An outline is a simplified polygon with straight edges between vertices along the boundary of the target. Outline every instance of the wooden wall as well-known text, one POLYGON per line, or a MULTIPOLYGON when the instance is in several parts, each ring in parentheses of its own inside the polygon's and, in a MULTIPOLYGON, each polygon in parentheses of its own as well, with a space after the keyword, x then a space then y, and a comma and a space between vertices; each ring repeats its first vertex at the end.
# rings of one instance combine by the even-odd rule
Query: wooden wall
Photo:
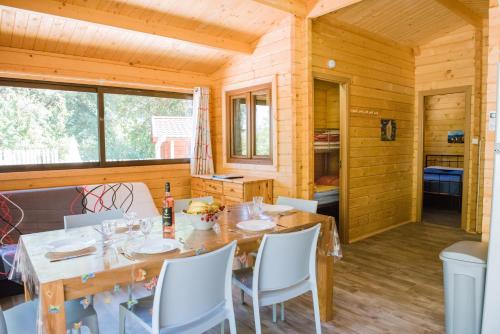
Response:
POLYGON ((338 129, 340 126, 340 109, 339 88, 339 84, 325 82, 320 80, 314 80, 314 128, 334 128, 338 129))
MULTIPOLYGON (((496 110, 496 105, 497 79, 497 63, 500 62, 500 7, 497 2, 490 0, 488 39, 487 68, 487 75, 485 79, 486 92, 485 111, 483 127, 488 130, 488 112, 496 110)), ((482 223, 483 235, 483 240, 489 240, 489 229, 491 213, 491 209, 493 173, 493 162, 494 156, 493 149, 495 137, 495 132, 487 130, 485 135, 484 156, 484 174, 483 185, 484 189, 483 202, 483 219, 482 223)))
POLYGON ((179 198, 186 198, 190 196, 190 173, 189 164, 173 164, 169 165, 137 166, 123 167, 80 169, 57 170, 7 173, 0 173, 0 191, 10 190, 29 189, 80 185, 125 182, 144 182, 148 187, 158 208, 160 208, 164 193, 164 185, 168 180, 171 184, 173 196, 179 198))
POLYGON ((451 93, 453 94, 435 95, 425 97, 424 118, 424 162, 426 155, 439 155, 443 154, 450 155, 464 155, 464 144, 448 143, 448 132, 455 130, 465 130, 465 93, 451 93))
MULTIPOLYGON (((481 72, 482 40, 481 31, 470 26, 466 26, 416 48, 415 63, 415 84, 417 92, 468 86, 472 89, 470 112, 469 116, 471 120, 469 138, 481 138, 480 120, 481 114, 481 72)), ((471 142, 464 144, 469 146, 469 180, 465 180, 468 184, 468 191, 467 204, 466 230, 473 232, 480 231, 476 224, 479 147, 471 142)), ((442 153, 451 152, 449 147, 457 147, 451 145, 444 149, 442 153)), ((416 184, 421 180, 416 180, 417 174, 415 169, 415 197, 416 195, 416 184)), ((452 117, 449 110, 444 117, 448 119, 452 117)), ((417 164, 417 154, 415 150, 415 167, 417 164)), ((418 109, 419 102, 417 98, 416 104, 418 109)), ((418 147, 415 142, 415 149, 418 147)))
MULTIPOLYGON (((161 90, 169 90, 190 91, 194 86, 203 85, 210 85, 211 81, 207 76, 198 74, 146 67, 132 66, 125 63, 118 63, 94 59, 58 55, 42 52, 30 52, 25 50, 5 48, 0 48, 0 77, 4 77, 106 85, 161 90)), ((150 189, 157 206, 160 206, 164 190, 164 184, 168 179, 172 184, 172 190, 175 197, 181 198, 190 196, 190 173, 188 164, 178 164, 174 165, 163 165, 107 168, 78 169, 49 171, 41 171, 10 173, 0 173, 0 190, 26 189, 87 184, 138 181, 146 183, 150 189)))
POLYGON ((295 196, 294 152, 293 147, 294 135, 292 97, 292 80, 291 67, 292 47, 291 36, 293 28, 293 17, 288 17, 272 31, 262 37, 256 44, 254 53, 250 56, 237 56, 211 76, 214 81, 213 98, 214 107, 211 118, 215 167, 217 173, 234 173, 274 178, 274 196, 295 196), (223 106, 224 100, 222 96, 224 89, 239 87, 250 87, 263 80, 270 82, 274 76, 276 83, 276 94, 275 98, 277 110, 273 116, 276 120, 277 128, 272 134, 277 136, 277 161, 276 166, 269 166, 250 164, 246 165, 242 164, 234 165, 226 164, 223 146, 223 106))
POLYGON ((312 71, 349 78, 351 80, 349 118, 350 125, 349 156, 349 215, 350 219, 349 240, 353 241, 412 220, 412 172, 414 101, 414 57, 411 49, 358 30, 321 20, 313 21, 312 50, 312 71), (397 122, 397 140, 392 142, 380 140, 380 118, 395 119, 397 122), (327 59, 335 59, 338 64, 334 70, 327 69, 327 59), (372 111, 373 115, 361 114, 360 110, 372 111))

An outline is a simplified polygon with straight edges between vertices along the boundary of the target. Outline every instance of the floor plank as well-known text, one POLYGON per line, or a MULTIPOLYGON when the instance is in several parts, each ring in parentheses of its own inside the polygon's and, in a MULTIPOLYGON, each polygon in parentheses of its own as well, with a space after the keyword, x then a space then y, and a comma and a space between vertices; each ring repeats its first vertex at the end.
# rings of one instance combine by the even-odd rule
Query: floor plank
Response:
MULTIPOLYGON (((479 240, 478 236, 455 229, 425 224, 408 224, 357 243, 343 246, 344 259, 335 265, 335 317, 333 321, 323 324, 323 333, 362 334, 395 333, 443 333, 443 291, 441 262, 438 257, 440 251, 447 246, 459 240, 479 240)), ((263 333, 314 333, 314 327, 311 296, 308 294, 286 303, 286 318, 284 322, 272 323, 270 306, 262 308, 261 313, 263 333)), ((105 303, 106 295, 100 294, 95 297, 95 306, 99 316, 101 333, 117 333, 117 304, 127 299, 124 291, 113 297, 110 304, 105 303)), ((238 330, 242 334, 253 333, 253 314, 250 299, 243 306, 239 301, 239 292, 234 290, 234 299, 238 330)), ((144 333, 144 329, 128 320, 127 325, 127 333, 144 333)), ((139 297, 148 293, 141 285, 135 285, 134 296, 139 297)), ((14 300, 10 298, 0 301, 5 308, 14 300)), ((209 333, 220 333, 219 329, 212 329, 209 333)), ((225 333, 229 332, 228 325, 225 333)))

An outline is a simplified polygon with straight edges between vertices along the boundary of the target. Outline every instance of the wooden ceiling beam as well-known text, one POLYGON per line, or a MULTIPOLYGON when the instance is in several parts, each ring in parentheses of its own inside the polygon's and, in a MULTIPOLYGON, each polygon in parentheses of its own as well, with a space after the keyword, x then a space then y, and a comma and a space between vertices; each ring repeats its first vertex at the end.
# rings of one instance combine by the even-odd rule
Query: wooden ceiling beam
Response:
POLYGON ((313 4, 309 9, 308 18, 316 18, 335 11, 348 6, 358 3, 363 0, 319 0, 311 3, 313 4))
POLYGON ((165 25, 160 25, 130 17, 97 10, 89 8, 51 0, 0 0, 0 7, 39 13, 82 21, 131 31, 144 33, 150 35, 182 41, 201 46, 219 50, 230 53, 249 54, 253 54, 253 48, 250 44, 240 41, 197 32, 187 29, 165 25))
POLYGON ((294 15, 300 17, 305 17, 307 14, 307 7, 306 3, 302 0, 252 0, 255 2, 259 3, 268 7, 274 8, 294 15))
POLYGON ((481 17, 477 15, 468 7, 461 2, 457 0, 434 0, 438 3, 444 6, 450 11, 461 18, 469 24, 477 28, 482 28, 482 21, 481 17))

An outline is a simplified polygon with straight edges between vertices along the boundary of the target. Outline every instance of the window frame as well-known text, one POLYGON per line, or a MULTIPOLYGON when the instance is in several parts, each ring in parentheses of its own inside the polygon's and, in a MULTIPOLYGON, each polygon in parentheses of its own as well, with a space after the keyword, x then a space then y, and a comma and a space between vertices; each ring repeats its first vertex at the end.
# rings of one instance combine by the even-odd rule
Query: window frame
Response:
POLYGON ((105 155, 105 129, 104 118, 105 114, 104 105, 104 94, 116 94, 145 96, 186 99, 192 100, 194 94, 163 91, 148 90, 110 86, 89 85, 47 81, 13 79, 5 78, 0 78, 0 86, 19 87, 23 88, 46 89, 67 91, 96 93, 97 99, 97 117, 99 153, 98 161, 94 162, 63 163, 43 164, 7 165, 0 166, 0 173, 7 172, 15 172, 36 171, 55 170, 114 167, 137 166, 179 164, 190 162, 190 158, 170 159, 130 160, 118 161, 107 161, 105 155))
POLYGON ((265 165, 273 165, 273 114, 272 83, 258 85, 226 92, 226 103, 227 137, 226 143, 227 161, 229 163, 254 164, 265 165), (254 100, 254 95, 262 95, 266 92, 269 109, 269 155, 256 155, 256 108, 254 100), (247 156, 234 155, 233 152, 234 147, 233 142, 234 135, 233 100, 237 98, 245 98, 247 107, 247 156))

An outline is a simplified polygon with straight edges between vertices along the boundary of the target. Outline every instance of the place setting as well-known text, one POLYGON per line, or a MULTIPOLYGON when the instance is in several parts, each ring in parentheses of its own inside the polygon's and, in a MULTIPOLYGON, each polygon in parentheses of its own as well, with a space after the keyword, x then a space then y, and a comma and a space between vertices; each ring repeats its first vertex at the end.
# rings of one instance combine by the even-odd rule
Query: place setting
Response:
POLYGON ((237 231, 256 233, 268 231, 276 229, 278 227, 286 227, 277 223, 276 217, 281 213, 293 210, 292 207, 285 205, 272 205, 263 203, 263 196, 254 196, 252 202, 246 205, 248 216, 251 219, 241 221, 236 224, 237 231))
POLYGON ((49 242, 46 246, 47 253, 44 255, 48 258, 50 262, 54 262, 86 256, 95 254, 97 252, 97 248, 95 246, 97 242, 95 239, 88 239, 86 240, 82 238, 73 237, 69 237, 49 242))

